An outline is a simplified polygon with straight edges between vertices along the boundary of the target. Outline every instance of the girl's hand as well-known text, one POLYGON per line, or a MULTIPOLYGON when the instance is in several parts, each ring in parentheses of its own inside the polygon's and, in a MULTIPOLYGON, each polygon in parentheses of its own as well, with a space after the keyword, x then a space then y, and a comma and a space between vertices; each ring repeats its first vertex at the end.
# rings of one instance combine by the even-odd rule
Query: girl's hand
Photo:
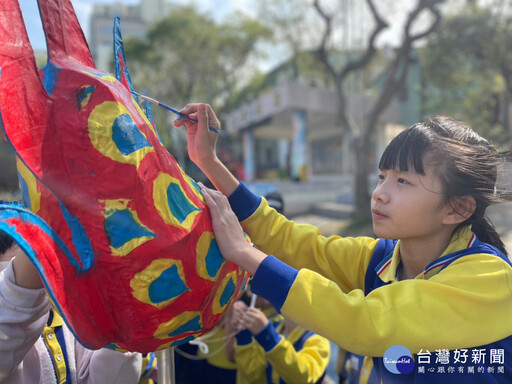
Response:
POLYGON ((260 310, 256 308, 248 308, 247 310, 240 320, 239 325, 239 329, 247 328, 253 335, 257 335, 266 327, 269 321, 265 314, 260 310))
POLYGON ((187 119, 183 118, 173 121, 176 128, 184 124, 187 129, 187 143, 189 156, 192 161, 201 168, 203 165, 213 161, 217 158, 216 153, 216 143, 218 138, 218 134, 209 130, 209 126, 218 130, 221 128, 221 124, 210 105, 194 103, 186 105, 180 112, 189 116, 189 117, 198 121, 197 123, 187 119))
POLYGON ((229 196, 238 187, 239 182, 219 159, 216 154, 216 145, 218 137, 218 133, 211 131, 209 127, 220 130, 221 125, 213 110, 209 105, 203 104, 189 104, 180 111, 184 114, 186 114, 191 118, 197 120, 197 123, 186 118, 182 118, 173 122, 176 127, 183 125, 187 128, 187 146, 190 159, 197 165, 219 191, 229 196))
POLYGON ((251 246, 245 238, 242 228, 236 216, 232 210, 226 197, 220 192, 206 188, 205 186, 199 183, 203 195, 210 212, 215 237, 221 253, 224 258, 237 264, 246 270, 252 275, 255 273, 259 265, 267 255, 251 246))

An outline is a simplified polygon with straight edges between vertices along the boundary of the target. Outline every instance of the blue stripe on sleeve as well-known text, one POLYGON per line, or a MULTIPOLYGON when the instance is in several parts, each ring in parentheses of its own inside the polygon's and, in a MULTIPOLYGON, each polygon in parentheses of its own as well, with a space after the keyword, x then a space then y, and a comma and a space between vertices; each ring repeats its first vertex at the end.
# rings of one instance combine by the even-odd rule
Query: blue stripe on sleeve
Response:
POLYGON ((251 288, 252 292, 270 301, 276 310, 281 312, 281 308, 285 301, 289 291, 296 278, 298 271, 270 255, 263 260, 256 271, 251 283, 251 288))
POLYGON ((250 191, 246 186, 246 185, 241 182, 237 188, 228 198, 229 203, 234 212, 240 221, 244 220, 253 214, 255 210, 259 207, 261 201, 261 197, 257 196, 250 191))
POLYGON ((264 348, 265 352, 272 350, 279 342, 281 340, 281 336, 277 332, 273 325, 269 321, 264 329, 259 333, 255 337, 258 343, 264 348))
POLYGON ((236 334, 236 337, 237 345, 247 345, 251 343, 252 341, 252 335, 250 331, 246 329, 243 330, 236 334))

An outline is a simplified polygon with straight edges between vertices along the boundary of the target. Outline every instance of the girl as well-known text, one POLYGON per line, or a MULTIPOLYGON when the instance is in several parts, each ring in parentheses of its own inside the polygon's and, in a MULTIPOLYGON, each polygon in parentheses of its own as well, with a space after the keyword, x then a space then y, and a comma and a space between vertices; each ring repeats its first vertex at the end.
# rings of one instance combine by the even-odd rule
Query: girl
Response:
POLYGON ((496 152, 489 143, 462 123, 443 117, 428 119, 402 132, 389 144, 380 161, 379 183, 373 193, 371 201, 374 233, 382 239, 324 237, 312 226, 295 224, 269 208, 265 200, 254 195, 231 175, 215 155, 216 136, 207 127, 221 128, 219 122, 209 105, 190 104, 181 111, 198 119, 198 123, 186 122, 190 157, 202 170, 220 192, 201 188, 210 211, 217 242, 224 257, 238 264, 253 275, 252 288, 255 293, 266 298, 283 314, 307 329, 326 337, 344 349, 360 355, 372 356, 377 373, 383 382, 443 383, 512 382, 512 268, 502 242, 485 217, 485 209, 493 202, 497 168, 496 152), (244 238, 239 221, 257 247, 251 247, 244 238))

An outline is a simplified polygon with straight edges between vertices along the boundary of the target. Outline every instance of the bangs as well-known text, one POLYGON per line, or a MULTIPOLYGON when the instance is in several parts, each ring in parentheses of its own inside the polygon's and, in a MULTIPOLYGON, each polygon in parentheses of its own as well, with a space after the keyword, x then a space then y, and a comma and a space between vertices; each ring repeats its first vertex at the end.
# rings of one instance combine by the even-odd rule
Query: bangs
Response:
POLYGON ((379 165, 379 170, 398 170, 404 172, 412 171, 421 175, 425 175, 423 160, 425 153, 431 148, 431 142, 423 129, 421 124, 416 124, 397 135, 386 148, 380 160, 379 165))

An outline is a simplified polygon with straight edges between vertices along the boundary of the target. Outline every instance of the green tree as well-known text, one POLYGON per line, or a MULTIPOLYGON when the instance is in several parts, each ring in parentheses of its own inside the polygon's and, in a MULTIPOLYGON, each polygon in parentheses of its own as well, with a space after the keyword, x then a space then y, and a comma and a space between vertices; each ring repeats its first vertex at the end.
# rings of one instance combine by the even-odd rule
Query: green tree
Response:
POLYGON ((355 205, 354 218, 361 220, 369 218, 370 214, 369 205, 370 199, 368 178, 370 145, 378 127, 378 121, 380 117, 403 86, 408 73, 411 53, 416 42, 424 38, 434 31, 439 24, 441 17, 438 7, 445 0, 418 0, 408 14, 402 28, 402 38, 394 53, 394 57, 388 61, 384 73, 384 81, 381 87, 375 90, 375 101, 365 116, 363 126, 358 126, 352 116, 347 104, 348 98, 346 87, 351 75, 362 70, 374 60, 377 50, 376 41, 381 34, 390 24, 381 16, 382 10, 377 7, 375 2, 371 0, 366 1, 374 26, 367 40, 366 46, 359 55, 350 56, 341 66, 335 64, 333 53, 337 54, 332 45, 333 39, 336 33, 335 14, 329 11, 321 4, 320 0, 314 0, 314 7, 324 22, 324 31, 320 43, 317 48, 317 58, 331 76, 336 89, 338 119, 343 129, 349 132, 352 139, 355 156, 355 205), (430 17, 430 21, 422 28, 418 28, 418 22, 425 13, 430 17))
POLYGON ((433 31, 438 26, 441 16, 438 6, 446 0, 417 0, 409 7, 409 12, 402 25, 402 38, 393 51, 393 57, 378 61, 383 58, 379 53, 377 42, 388 27, 398 25, 396 12, 406 2, 400 2, 367 0, 363 2, 354 2, 347 0, 332 2, 317 0, 262 0, 264 22, 276 29, 276 36, 281 37, 278 42, 286 46, 291 58, 292 67, 302 74, 304 70, 321 69, 324 73, 323 78, 327 78, 336 95, 337 117, 340 130, 351 143, 354 150, 355 177, 354 192, 356 202, 354 217, 363 220, 369 218, 370 213, 369 204, 370 200, 368 178, 371 141, 375 135, 380 117, 403 86, 408 73, 411 53, 415 44, 433 31), (365 114, 363 124, 358 124, 348 106, 349 93, 361 93, 369 91, 374 95, 374 102, 369 111, 365 114), (375 86, 375 66, 384 70, 379 87, 375 86), (312 51, 317 65, 311 65, 300 52, 312 51))
MULTIPOLYGON (((144 39, 134 38, 126 40, 125 47, 128 64, 134 85, 139 90, 147 89, 150 96, 174 107, 179 108, 192 101, 205 102, 213 105, 220 115, 233 101, 231 94, 244 85, 250 83, 252 78, 258 75, 253 63, 264 54, 259 47, 260 42, 271 38, 271 31, 255 20, 241 13, 236 13, 226 18, 225 22, 217 22, 207 14, 198 12, 196 8, 191 6, 181 6, 174 9, 170 16, 152 26, 144 39)), ((170 151, 177 154, 178 161, 183 164, 184 158, 184 138, 175 131, 170 131, 174 134, 170 151)), ((167 146, 171 141, 163 128, 170 116, 153 108, 159 129, 167 146)))
POLYGON ((512 131, 508 116, 508 106, 512 96, 512 18, 506 6, 508 2, 502 1, 496 2, 484 8, 472 1, 458 13, 444 18, 439 29, 429 37, 428 44, 422 51, 422 59, 427 87, 425 89, 425 113, 444 113, 468 122, 479 132, 503 144, 512 139, 512 131))

